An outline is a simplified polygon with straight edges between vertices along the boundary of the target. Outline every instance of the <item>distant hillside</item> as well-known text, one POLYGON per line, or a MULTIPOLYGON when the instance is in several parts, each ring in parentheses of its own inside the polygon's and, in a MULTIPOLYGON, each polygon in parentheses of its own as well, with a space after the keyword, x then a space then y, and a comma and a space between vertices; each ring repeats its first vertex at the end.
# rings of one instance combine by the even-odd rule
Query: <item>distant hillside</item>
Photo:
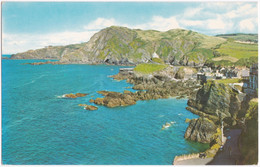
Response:
POLYGON ((223 34, 221 35, 217 35, 217 37, 227 38, 227 41, 221 44, 217 45, 214 49, 214 58, 207 60, 206 65, 215 66, 221 65, 222 66, 234 66, 232 65, 241 66, 248 66, 248 67, 252 64, 258 62, 258 35, 256 34, 223 34))
POLYGON ((29 50, 25 52, 21 53, 18 53, 11 56, 11 59, 58 59, 58 60, 62 58, 64 54, 72 52, 82 47, 87 43, 84 43, 80 44, 73 44, 65 46, 48 46, 44 48, 40 49, 33 50, 29 50))
POLYGON ((27 51, 27 52, 12 55, 11 59, 59 59, 62 63, 85 64, 99 64, 132 65, 149 62, 151 59, 153 54, 155 53, 166 63, 174 65, 196 66, 205 64, 212 66, 230 66, 234 65, 247 66, 257 61, 258 51, 258 44, 250 42, 249 41, 257 41, 257 34, 229 34, 219 35, 216 37, 209 36, 188 30, 180 29, 175 29, 163 32, 152 30, 128 29, 130 28, 113 26, 104 29, 93 35, 89 41, 85 43, 68 45, 66 46, 50 46, 40 49, 27 51))
POLYGON ((256 41, 257 37, 257 34, 229 34, 219 35, 216 37, 209 36, 188 30, 180 29, 175 29, 163 32, 152 30, 128 29, 130 28, 113 26, 104 29, 93 35, 89 41, 85 43, 68 45, 66 46, 49 46, 44 48, 25 52, 12 55, 11 59, 58 59, 61 63, 76 64, 103 64, 126 65, 134 65, 142 63, 146 63, 150 61, 154 52, 165 62, 173 65, 196 66, 205 64, 211 66, 231 66, 235 65, 244 66, 250 66, 250 64, 257 62, 258 50, 258 45, 248 41, 256 41))
POLYGON ((216 37, 221 37, 227 39, 232 39, 236 41, 247 42, 259 43, 258 42, 258 34, 249 34, 239 33, 236 33, 232 34, 224 34, 216 35, 216 37))
POLYGON ((131 29, 124 27, 119 27, 113 26, 104 29, 92 36, 90 40, 86 43, 64 46, 50 46, 42 49, 32 50, 22 53, 12 55, 12 59, 58 59, 62 62, 69 63, 75 63, 98 64, 102 63, 124 65, 137 64, 149 61, 155 51, 165 63, 169 63, 175 65, 203 65, 206 60, 214 57, 212 48, 213 48, 220 44, 225 42, 226 40, 222 38, 209 36, 188 30, 176 29, 163 32, 152 30, 131 29))

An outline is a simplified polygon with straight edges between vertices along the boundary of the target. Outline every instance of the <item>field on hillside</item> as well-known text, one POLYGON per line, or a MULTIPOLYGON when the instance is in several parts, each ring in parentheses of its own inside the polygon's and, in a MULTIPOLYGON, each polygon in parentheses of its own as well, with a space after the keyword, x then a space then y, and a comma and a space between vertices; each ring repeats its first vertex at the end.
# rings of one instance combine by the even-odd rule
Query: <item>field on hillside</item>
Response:
POLYGON ((243 41, 247 42, 248 41, 257 43, 258 41, 258 34, 244 34, 238 33, 236 34, 224 34, 216 35, 217 37, 221 37, 227 39, 232 39, 236 41, 243 41))
MULTIPOLYGON (((226 43, 221 45, 219 49, 216 49, 219 53, 224 54, 237 59, 253 57, 257 57, 258 55, 258 45, 256 44, 248 44, 233 42, 228 42, 226 43)), ((226 60, 226 57, 225 58, 226 60)))

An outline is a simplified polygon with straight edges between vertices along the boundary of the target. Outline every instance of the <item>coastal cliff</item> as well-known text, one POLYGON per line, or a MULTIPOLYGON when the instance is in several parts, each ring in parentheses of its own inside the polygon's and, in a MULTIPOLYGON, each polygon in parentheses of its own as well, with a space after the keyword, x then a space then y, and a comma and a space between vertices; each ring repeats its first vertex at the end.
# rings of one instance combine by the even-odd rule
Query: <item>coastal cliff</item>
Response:
MULTIPOLYGON (((185 134, 185 138, 193 141, 210 144, 210 148, 205 151, 207 157, 214 157, 221 147, 223 143, 222 133, 220 129, 229 127, 229 128, 241 126, 244 118, 249 121, 245 123, 254 122, 248 126, 252 126, 256 127, 256 122, 257 118, 255 110, 257 104, 253 106, 249 112, 245 113, 250 97, 243 93, 237 90, 236 88, 229 84, 218 83, 217 81, 208 81, 196 92, 195 96, 191 97, 188 101, 188 105, 187 109, 191 111, 191 112, 200 116, 200 118, 191 120, 185 134), (251 121, 250 119, 253 117, 251 121), (248 115, 255 115, 251 116, 248 115)), ((243 135, 242 139, 244 145, 245 141, 252 140, 243 135)), ((257 137, 253 135, 254 146, 257 137)), ((245 157, 245 161, 249 161, 250 156, 245 157)), ((243 146, 245 151, 247 155, 248 151, 245 146, 243 146)), ((251 160, 255 162, 255 157, 251 160)), ((244 131, 245 134, 249 132, 244 131)), ((255 153, 255 149, 253 152, 255 153)))
POLYGON ((194 109, 198 111, 196 112, 200 112, 210 116, 216 118, 222 117, 224 120, 224 122, 230 125, 235 125, 237 116, 242 107, 242 103, 245 98, 245 94, 241 93, 236 89, 227 84, 218 83, 213 81, 209 81, 203 85, 203 87, 198 90, 196 95, 192 98, 188 100, 188 105, 192 108, 187 108, 193 111, 195 111, 191 109, 194 109))
POLYGON ((113 26, 104 29, 93 35, 89 41, 85 43, 63 46, 50 46, 42 49, 38 49, 12 55, 11 59, 58 59, 60 62, 70 64, 102 64, 125 65, 134 65, 149 62, 154 54, 156 54, 166 63, 174 65, 194 66, 199 65, 203 65, 208 59, 213 57, 213 53, 212 48, 226 41, 225 39, 217 37, 212 37, 188 30, 180 29, 175 29, 163 32, 152 30, 128 29, 130 28, 113 26))
POLYGON ((204 143, 210 143, 212 140, 213 135, 216 133, 217 127, 214 123, 214 122, 206 118, 202 117, 201 117, 197 119, 192 119, 190 122, 190 124, 187 129, 185 134, 185 138, 194 141, 204 143))

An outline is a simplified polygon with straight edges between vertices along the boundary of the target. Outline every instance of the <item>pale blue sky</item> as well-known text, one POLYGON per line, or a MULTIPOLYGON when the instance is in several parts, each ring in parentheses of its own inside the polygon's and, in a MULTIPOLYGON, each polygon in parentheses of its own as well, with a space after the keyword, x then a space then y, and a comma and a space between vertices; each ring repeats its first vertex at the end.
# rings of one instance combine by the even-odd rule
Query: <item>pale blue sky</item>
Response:
POLYGON ((122 26, 126 26, 130 28, 151 29, 166 31, 170 29, 179 28, 190 29, 208 35, 214 35, 222 33, 235 33, 239 32, 246 33, 257 33, 258 29, 257 2, 242 3, 232 2, 209 2, 205 3, 201 2, 175 2, 171 3, 161 2, 94 2, 79 2, 75 3, 69 2, 6 2, 2 4, 2 21, 3 47, 2 49, 4 54, 21 52, 26 50, 40 48, 49 45, 64 45, 72 43, 87 42, 91 36, 103 28, 113 25, 122 26))

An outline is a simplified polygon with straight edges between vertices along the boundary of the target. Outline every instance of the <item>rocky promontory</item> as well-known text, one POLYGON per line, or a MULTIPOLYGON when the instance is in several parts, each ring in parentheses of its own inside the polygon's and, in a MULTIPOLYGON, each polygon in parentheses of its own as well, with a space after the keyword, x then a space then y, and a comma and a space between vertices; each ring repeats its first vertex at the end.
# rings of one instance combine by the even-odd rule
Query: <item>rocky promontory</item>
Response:
POLYGON ((188 105, 191 107, 187 109, 189 109, 192 111, 197 110, 197 112, 201 112, 205 114, 205 115, 216 116, 213 118, 220 118, 224 119, 225 123, 229 124, 230 125, 235 125, 237 116, 242 107, 242 103, 245 99, 245 94, 240 92, 235 88, 227 84, 219 83, 213 81, 209 81, 203 85, 197 92, 195 96, 194 96, 188 100, 188 105))
POLYGON ((155 72, 151 74, 141 74, 137 72, 125 73, 119 73, 116 75, 110 76, 117 80, 121 80, 126 79, 126 81, 134 85, 133 89, 137 90, 136 92, 124 91, 124 93, 114 92, 103 91, 99 91, 100 94, 104 95, 104 98, 98 98, 94 100, 95 104, 102 105, 109 107, 113 107, 122 106, 132 105, 136 103, 136 101, 141 100, 162 99, 172 97, 183 98, 187 98, 194 95, 201 86, 196 80, 179 80, 174 78, 178 70, 174 71, 168 69, 172 67, 168 67, 163 70, 155 72))
POLYGON ((204 143, 210 143, 213 139, 213 135, 216 133, 217 127, 214 122, 208 119, 203 117, 199 117, 198 119, 192 119, 190 122, 185 134, 185 138, 194 141, 204 143))
POLYGON ((136 94, 129 91, 124 91, 124 93, 114 92, 104 91, 100 91, 98 92, 106 97, 102 98, 96 98, 94 101, 95 104, 99 105, 103 105, 111 108, 121 106, 126 106, 136 104, 137 98, 136 99, 136 94))
POLYGON ((66 64, 58 61, 47 61, 45 62, 38 62, 28 63, 24 63, 24 65, 28 64, 33 65, 39 65, 50 64, 55 65, 62 64, 66 64))

